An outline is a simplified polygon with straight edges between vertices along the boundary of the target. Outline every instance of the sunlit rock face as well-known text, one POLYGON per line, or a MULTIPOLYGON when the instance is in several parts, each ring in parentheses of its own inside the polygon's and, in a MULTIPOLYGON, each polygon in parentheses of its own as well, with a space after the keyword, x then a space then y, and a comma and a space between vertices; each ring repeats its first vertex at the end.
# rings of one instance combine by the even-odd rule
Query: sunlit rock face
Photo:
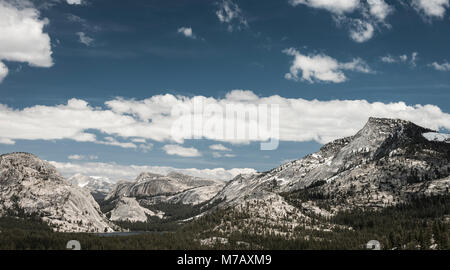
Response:
POLYGON ((139 175, 134 182, 119 182, 106 198, 108 200, 122 197, 123 196, 130 197, 145 198, 159 202, 164 202, 188 204, 195 205, 206 201, 212 198, 222 189, 225 184, 225 181, 210 179, 206 179, 190 176, 175 172, 169 173, 167 176, 145 172, 139 175))
POLYGON ((16 214, 25 213, 26 215, 33 214, 37 215, 57 231, 68 232, 104 232, 113 231, 113 226, 100 211, 99 206, 87 190, 72 185, 61 176, 53 166, 31 154, 25 153, 13 153, 0 156, 0 212, 2 215, 9 214, 16 214))
POLYGON ((403 120, 380 118, 370 118, 364 127, 353 136, 336 140, 323 146, 318 152, 307 156, 301 159, 284 164, 272 170, 262 173, 236 176, 213 200, 223 199, 222 205, 238 204, 245 199, 256 198, 261 199, 265 194, 276 193, 275 194, 311 189, 327 198, 329 204, 339 208, 349 208, 357 206, 382 207, 404 202, 411 198, 428 194, 439 194, 448 193, 448 177, 450 173, 450 145, 448 141, 449 135, 438 133, 403 120))

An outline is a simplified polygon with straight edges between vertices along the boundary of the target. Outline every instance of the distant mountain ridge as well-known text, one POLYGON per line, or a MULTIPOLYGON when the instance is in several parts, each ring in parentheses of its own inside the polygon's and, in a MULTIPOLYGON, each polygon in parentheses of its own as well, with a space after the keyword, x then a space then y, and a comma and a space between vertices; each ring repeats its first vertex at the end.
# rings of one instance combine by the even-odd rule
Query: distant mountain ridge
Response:
POLYGON ((107 195, 112 191, 116 183, 107 178, 95 176, 88 176, 78 173, 66 179, 71 184, 84 189, 88 190, 94 198, 98 201, 104 200, 107 195))
POLYGON ((110 199, 123 196, 132 197, 154 196, 161 195, 174 195, 187 190, 208 186, 223 186, 225 182, 220 180, 211 180, 182 174, 176 172, 172 172, 166 175, 155 174, 155 173, 144 172, 137 176, 135 182, 119 182, 105 199, 110 199))
POLYGON ((115 206, 110 212, 111 216, 115 215, 115 220, 131 221, 133 220, 146 221, 141 217, 144 212, 149 216, 164 218, 164 212, 160 211, 147 211, 149 207, 154 207, 160 203, 173 204, 196 205, 206 202, 216 195, 224 186, 225 182, 220 180, 208 179, 186 175, 178 172, 172 172, 166 175, 162 175, 148 172, 143 172, 138 176, 134 182, 127 182, 123 181, 116 184, 114 188, 105 199, 115 206), (131 212, 136 213, 135 217, 117 209, 123 209, 127 208, 131 212), (132 200, 123 198, 132 198, 132 200))
POLYGON ((107 178, 95 176, 88 176, 78 173, 66 179, 69 181, 69 182, 79 187, 89 189, 87 190, 100 192, 107 193, 111 192, 115 184, 113 181, 107 178))

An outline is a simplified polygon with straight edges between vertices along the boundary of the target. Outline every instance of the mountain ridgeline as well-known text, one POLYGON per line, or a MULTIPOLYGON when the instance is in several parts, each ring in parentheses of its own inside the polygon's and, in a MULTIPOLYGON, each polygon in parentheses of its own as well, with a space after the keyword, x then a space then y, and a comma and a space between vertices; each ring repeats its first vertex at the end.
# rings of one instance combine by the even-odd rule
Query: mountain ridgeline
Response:
POLYGON ((133 182, 121 181, 112 186, 109 181, 84 178, 81 174, 71 179, 72 185, 61 177, 51 165, 30 154, 16 153, 0 156, 0 214, 5 216, 20 213, 35 214, 57 231, 106 231, 130 229, 141 230, 177 230, 193 237, 193 241, 204 247, 263 248, 362 248, 361 243, 377 236, 386 248, 435 248, 448 249, 450 214, 450 136, 418 126, 408 121, 382 118, 370 118, 363 128, 353 136, 336 140, 325 145, 317 152, 265 172, 237 176, 229 182, 189 176, 174 172, 166 175, 143 172, 133 182), (103 194, 96 202, 91 195, 99 192, 103 194))
POLYGON ((325 145, 316 153, 307 156, 301 159, 284 164, 272 170, 262 173, 237 177, 229 183, 214 199, 225 198, 228 204, 237 203, 245 198, 260 198, 262 193, 287 194, 292 192, 313 194, 326 200, 330 207, 337 211, 358 206, 365 207, 381 207, 393 205, 407 201, 411 198, 429 195, 440 195, 448 193, 450 169, 450 144, 444 141, 426 139, 435 132, 421 127, 407 121, 376 118, 370 118, 364 127, 356 135, 334 141, 325 145))

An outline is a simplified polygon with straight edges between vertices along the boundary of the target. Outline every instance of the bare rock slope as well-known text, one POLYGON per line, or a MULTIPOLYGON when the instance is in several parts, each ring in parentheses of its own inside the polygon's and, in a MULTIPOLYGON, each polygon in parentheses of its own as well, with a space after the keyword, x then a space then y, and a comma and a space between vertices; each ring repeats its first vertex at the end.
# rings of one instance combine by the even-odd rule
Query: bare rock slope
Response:
POLYGON ((0 215, 11 214, 24 214, 29 215, 33 214, 39 216, 57 231, 68 232, 108 232, 113 231, 113 226, 101 212, 99 206, 88 191, 72 185, 61 176, 53 166, 31 154, 25 153, 13 153, 0 156, 0 215))
MULTIPOLYGON (((449 136, 416 125, 408 121, 382 118, 370 118, 364 127, 353 136, 336 140, 324 145, 318 152, 285 164, 266 172, 238 176, 231 180, 210 202, 220 202, 218 207, 224 209, 233 209, 238 212, 245 213, 242 226, 262 220, 266 223, 281 224, 283 220, 288 227, 294 224, 311 228, 316 222, 302 215, 330 217, 340 211, 358 208, 366 208, 377 209, 406 202, 414 198, 435 195, 449 195, 450 184, 449 180, 450 170, 450 145, 448 141, 449 136), (293 203, 297 205, 296 210, 285 206, 293 203), (277 212, 273 209, 275 205, 283 206, 277 212)), ((217 229, 224 230, 228 226, 224 223, 217 229)), ((324 223, 322 227, 333 228, 324 223)))
MULTIPOLYGON (((357 205, 372 206, 384 206, 391 205, 406 201, 412 196, 426 195, 423 191, 432 189, 439 193, 449 192, 445 188, 447 181, 444 179, 450 175, 450 144, 441 139, 430 139, 429 133, 433 131, 403 120, 376 118, 370 118, 365 126, 356 135, 334 141, 325 145, 316 153, 307 156, 301 159, 284 164, 272 170, 266 172, 248 175, 241 175, 232 180, 213 200, 225 199, 224 203, 228 204, 251 197, 257 197, 264 193, 286 193, 300 190, 313 189, 316 193, 320 193, 336 206, 349 207, 357 205)), ((441 138, 447 135, 443 134, 435 137, 441 138)))
POLYGON ((147 220, 139 213, 144 213, 148 216, 164 218, 164 212, 160 211, 147 211, 140 208, 148 208, 157 209, 159 204, 181 204, 195 206, 206 202, 212 198, 224 187, 225 183, 219 180, 213 180, 190 176, 175 172, 163 175, 145 172, 139 175, 134 182, 127 182, 123 181, 118 183, 105 199, 113 205, 112 210, 107 214, 111 213, 111 218, 114 214, 114 220, 130 221, 134 220, 144 222, 147 220), (123 211, 119 211, 119 208, 124 209, 125 204, 130 213, 135 213, 136 215, 127 214, 123 211))

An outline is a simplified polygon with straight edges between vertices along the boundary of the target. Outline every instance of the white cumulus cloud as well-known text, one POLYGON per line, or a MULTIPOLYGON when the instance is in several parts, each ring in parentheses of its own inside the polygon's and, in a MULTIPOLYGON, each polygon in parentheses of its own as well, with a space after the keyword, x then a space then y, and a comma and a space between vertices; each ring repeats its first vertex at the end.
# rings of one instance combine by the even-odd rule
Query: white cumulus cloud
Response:
POLYGON ((152 150, 154 145, 151 143, 143 143, 145 144, 141 144, 140 143, 139 148, 142 152, 146 153, 152 150))
POLYGON ((437 62, 433 62, 430 66, 439 71, 450 71, 450 63, 448 62, 439 63, 437 62))
POLYGON ((409 56, 406 54, 404 54, 396 56, 389 54, 380 58, 382 62, 390 64, 397 63, 406 63, 413 67, 415 67, 417 64, 418 57, 419 53, 417 52, 412 52, 410 56, 409 56))
POLYGON ((370 14, 378 20, 384 22, 387 16, 393 13, 394 9, 383 0, 367 0, 367 2, 369 6, 369 10, 370 14))
POLYGON ((303 80, 311 83, 318 82, 327 82, 340 83, 346 81, 347 77, 344 73, 345 70, 360 72, 365 73, 371 73, 370 69, 364 61, 358 58, 353 59, 351 62, 341 63, 329 56, 323 54, 311 55, 304 55, 295 49, 291 48, 283 51, 286 55, 294 56, 294 59, 290 68, 290 72, 285 75, 286 79, 297 80, 303 80))
POLYGON ((201 156, 201 153, 196 148, 192 147, 186 148, 188 147, 183 147, 179 145, 171 144, 167 144, 169 145, 165 145, 161 148, 169 155, 176 155, 184 157, 196 157, 201 156))
POLYGON ((364 21, 359 19, 355 19, 352 21, 352 25, 349 32, 351 39, 352 39, 356 42, 361 43, 365 42, 369 40, 373 37, 374 33, 374 28, 372 24, 366 21, 364 21))
POLYGON ((389 55, 388 55, 381 57, 381 61, 385 63, 395 63, 397 62, 397 58, 396 60, 393 56, 389 55))
POLYGON ((228 25, 227 29, 231 32, 236 29, 241 30, 248 27, 248 23, 246 19, 242 13, 242 11, 237 4, 230 0, 224 0, 218 3, 219 8, 216 12, 217 17, 221 23, 224 23, 228 25))
POLYGON ((0 84, 4 79, 7 75, 8 75, 9 71, 6 65, 4 65, 1 61, 0 64, 0 84))
POLYGON ((71 160, 81 160, 85 158, 83 155, 73 154, 75 155, 69 155, 67 158, 71 160))
POLYGON ((13 145, 15 144, 15 141, 14 141, 9 138, 1 138, 0 136, 0 144, 13 145))
POLYGON ((410 62, 410 66, 411 64, 414 68, 416 65, 416 63, 418 58, 418 54, 417 52, 413 52, 411 55, 410 62))
POLYGON ((67 158, 71 160, 94 160, 98 159, 98 156, 94 155, 85 156, 87 155, 72 154, 74 155, 69 155, 67 158))
POLYGON ((343 26, 348 29, 350 38, 358 43, 366 42, 375 36, 375 30, 381 31, 382 27, 390 28, 390 25, 386 21, 387 17, 394 12, 394 8, 383 0, 290 0, 289 3, 293 6, 304 5, 311 8, 327 10, 332 14, 334 20, 338 26, 343 26))
POLYGON ((209 148, 213 150, 220 151, 230 151, 232 150, 226 147, 222 144, 213 144, 215 145, 210 145, 209 148))
POLYGON ((289 3, 294 6, 300 5, 300 4, 308 6, 313 8, 324 9, 334 13, 340 14, 350 12, 352 12, 360 6, 360 0, 290 0, 289 3))
POLYGON ((64 177, 68 178, 78 173, 82 173, 84 175, 89 175, 105 177, 115 181, 124 180, 133 181, 141 172, 150 172, 165 175, 171 172, 179 172, 188 175, 210 179, 229 180, 240 174, 256 173, 256 170, 249 168, 240 168, 226 169, 222 168, 204 169, 191 168, 183 169, 165 166, 130 165, 122 165, 114 163, 92 162, 79 162, 75 163, 69 162, 61 162, 49 161, 64 177))
POLYGON ((196 38, 195 33, 194 35, 193 31, 191 27, 181 27, 176 31, 186 37, 194 39, 196 38))
POLYGON ((77 32, 76 35, 78 36, 79 40, 79 42, 87 46, 91 46, 94 41, 94 39, 88 36, 83 32, 77 32))
POLYGON ((41 19, 39 11, 28 1, 18 2, 8 2, 4 0, 0 0, 0 82, 8 73, 8 68, 1 62, 2 60, 28 63, 30 66, 43 67, 50 67, 53 65, 51 45, 51 41, 49 35, 44 32, 44 28, 50 22, 46 19, 41 19))
POLYGON ((116 146, 124 148, 137 148, 137 146, 135 143, 131 142, 121 142, 116 139, 112 137, 105 137, 103 141, 96 141, 96 143, 101 144, 107 145, 116 146))
POLYGON ((66 0, 67 4, 72 5, 80 5, 84 3, 84 1, 82 0, 66 0))
POLYGON ((411 5, 419 12, 428 17, 433 18, 437 18, 442 19, 450 5, 448 0, 412 0, 411 5))
POLYGON ((224 157, 229 158, 236 157, 236 155, 234 154, 225 153, 225 154, 218 152, 213 152, 212 155, 215 158, 220 158, 224 157))

